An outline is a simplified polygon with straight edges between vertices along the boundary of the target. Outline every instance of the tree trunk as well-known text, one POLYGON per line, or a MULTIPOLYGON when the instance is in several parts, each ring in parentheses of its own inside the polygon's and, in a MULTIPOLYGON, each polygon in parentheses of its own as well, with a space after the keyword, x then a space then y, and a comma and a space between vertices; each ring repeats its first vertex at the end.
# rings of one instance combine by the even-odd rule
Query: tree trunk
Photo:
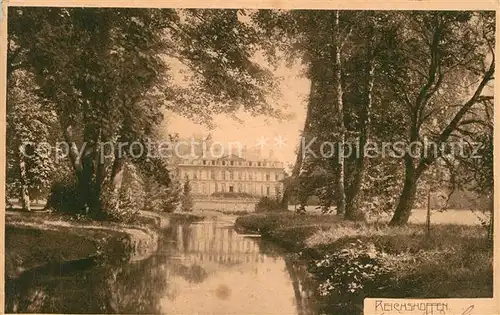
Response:
POLYGON ((82 171, 81 176, 78 182, 79 189, 80 195, 83 205, 84 211, 87 213, 93 210, 93 198, 94 200, 93 191, 93 187, 92 182, 94 169, 93 160, 93 155, 90 151, 85 152, 82 158, 82 171))
POLYGON ((109 192, 111 194, 110 199, 114 204, 107 204, 108 208, 104 210, 112 211, 119 209, 120 205, 119 193, 122 186, 123 179, 124 173, 124 165, 125 163, 124 158, 115 154, 115 158, 112 167, 110 179, 111 185, 109 192))
POLYGON ((70 126, 62 126, 64 138, 69 147, 69 151, 68 154, 70 162, 75 172, 75 174, 77 178, 77 180, 79 180, 82 172, 82 167, 79 155, 78 149, 74 141, 73 140, 72 127, 70 126))
POLYGON ((431 188, 429 188, 427 194, 427 211, 426 220, 427 232, 427 236, 430 237, 431 227, 431 188))
POLYGON ((123 178, 124 168, 124 162, 125 164, 123 157, 115 157, 115 159, 113 163, 111 174, 111 181, 113 189, 116 193, 121 187, 123 178))
POLYGON ((289 203, 290 197, 291 197, 292 187, 288 186, 284 188, 284 190, 281 202, 281 206, 284 208, 287 208, 289 203))
MULTIPOLYGON (((296 160, 291 176, 291 180, 287 182, 287 184, 284 190, 281 202, 281 206, 285 208, 288 208, 289 200, 292 194, 292 191, 294 187, 296 182, 295 179, 297 179, 299 175, 302 163, 302 157, 303 153, 302 150, 302 146, 300 143, 299 148, 297 154, 296 160)), ((306 115, 306 124, 308 119, 306 115)))
POLYGON ((488 240, 490 244, 493 244, 494 236, 494 196, 495 195, 491 194, 489 200, 490 198, 490 219, 488 229, 488 240))
POLYGON ((335 112, 337 116, 339 129, 338 141, 337 170, 335 183, 337 199, 336 197, 337 214, 342 216, 345 212, 346 202, 345 187, 344 183, 345 169, 344 152, 345 132, 343 112, 343 94, 341 78, 341 65, 340 37, 339 14, 339 10, 336 10, 334 14, 334 26, 335 38, 333 44, 334 50, 334 76, 336 100, 336 105, 335 112))
POLYGON ((372 56, 368 62, 367 72, 368 76, 366 83, 366 89, 365 102, 361 112, 361 119, 362 121, 359 145, 359 156, 356 157, 356 162, 355 167, 354 178, 351 185, 348 190, 345 219, 350 220, 361 220, 365 218, 360 208, 360 204, 362 197, 361 187, 364 179, 365 171, 365 147, 370 137, 371 119, 371 110, 373 101, 372 94, 374 83, 375 64, 372 56))
MULTIPOLYGON (((93 207, 99 212, 101 211, 101 201, 102 185, 106 176, 106 171, 104 157, 106 153, 102 151, 102 147, 99 145, 96 147, 95 162, 96 166, 97 164, 96 171, 96 175, 94 191, 93 190, 94 196, 94 203, 93 207)), ((98 138, 98 142, 99 144, 103 142, 107 141, 106 137, 102 136, 102 132, 100 130, 98 138)))
POLYGON ((21 202, 22 210, 25 211, 31 211, 31 205, 29 193, 29 188, 27 183, 26 172, 26 167, 25 163, 23 149, 22 151, 21 146, 18 151, 18 159, 20 175, 21 195, 21 202))
POLYGON ((390 222, 390 225, 404 225, 408 222, 414 203, 417 189, 417 185, 419 177, 420 177, 421 171, 416 169, 413 164, 413 160, 408 154, 405 158, 405 176, 403 188, 400 196, 399 201, 394 214, 390 222))
MULTIPOLYGON (((298 177, 300 173, 302 166, 304 152, 302 150, 302 142, 301 140, 298 150, 294 167, 292 171, 291 178, 292 179, 284 190, 282 199, 281 203, 282 207, 288 207, 289 200, 291 196, 293 187, 295 186, 295 181, 298 177), (291 183, 294 183, 292 186, 291 183)), ((306 137, 310 130, 311 119, 313 102, 315 93, 315 82, 314 78, 311 78, 310 93, 307 108, 302 137, 306 137)))

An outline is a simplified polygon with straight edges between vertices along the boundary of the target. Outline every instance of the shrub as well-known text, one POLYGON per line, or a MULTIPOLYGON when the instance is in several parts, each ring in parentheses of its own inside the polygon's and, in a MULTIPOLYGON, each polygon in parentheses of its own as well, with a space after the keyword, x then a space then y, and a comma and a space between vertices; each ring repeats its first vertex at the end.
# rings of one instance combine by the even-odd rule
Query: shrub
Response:
POLYGON ((171 213, 178 209, 181 198, 182 188, 177 179, 172 180, 168 185, 162 184, 152 178, 148 178, 145 183, 145 193, 146 191, 144 209, 148 211, 159 211, 171 213))
POLYGON ((143 181, 136 168, 131 164, 125 163, 122 184, 117 190, 108 179, 104 184, 104 188, 101 193, 101 206, 108 219, 116 221, 126 222, 130 222, 136 217, 138 212, 144 207, 144 199, 145 195, 143 181))
POLYGON ((192 211, 193 209, 193 203, 194 205, 193 198, 191 192, 191 186, 189 180, 186 180, 183 187, 183 193, 181 201, 181 207, 182 211, 192 211))
POLYGON ((231 198, 254 198, 254 196, 248 193, 244 192, 215 192, 211 194, 212 197, 231 198))
POLYGON ((327 313, 340 313, 358 314, 360 310, 358 309, 357 305, 362 304, 364 298, 372 293, 385 288, 389 284, 390 274, 390 270, 383 262, 384 254, 376 250, 374 243, 364 243, 358 239, 344 246, 342 249, 327 254, 321 259, 312 261, 309 270, 319 282, 318 293, 319 297, 323 300, 327 313))
POLYGON ((82 213, 82 203, 77 187, 76 182, 68 180, 59 180, 52 185, 50 191, 50 192, 45 209, 51 209, 57 212, 72 214, 78 214, 82 213))
POLYGON ((287 211, 286 207, 283 207, 279 199, 272 199, 268 197, 264 196, 265 197, 261 197, 257 204, 255 206, 255 212, 272 212, 287 211))

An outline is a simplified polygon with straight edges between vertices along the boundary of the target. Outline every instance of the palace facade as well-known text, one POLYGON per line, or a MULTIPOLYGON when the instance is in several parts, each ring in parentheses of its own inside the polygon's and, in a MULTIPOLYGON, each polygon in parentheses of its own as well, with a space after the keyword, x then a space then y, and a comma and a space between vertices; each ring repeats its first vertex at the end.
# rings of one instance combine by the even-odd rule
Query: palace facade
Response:
POLYGON ((282 162, 274 161, 269 159, 245 158, 245 154, 241 157, 236 155, 229 155, 218 158, 199 157, 181 159, 177 165, 178 173, 181 179, 189 179, 192 189, 193 196, 209 196, 215 193, 245 193, 256 197, 265 196, 273 197, 283 192, 284 167, 282 162))

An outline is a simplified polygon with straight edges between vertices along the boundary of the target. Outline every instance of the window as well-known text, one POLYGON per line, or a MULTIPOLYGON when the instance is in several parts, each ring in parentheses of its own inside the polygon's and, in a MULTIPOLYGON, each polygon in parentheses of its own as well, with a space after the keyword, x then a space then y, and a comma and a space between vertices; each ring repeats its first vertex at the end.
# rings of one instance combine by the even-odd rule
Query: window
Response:
POLYGON ((266 195, 269 196, 270 194, 270 187, 268 187, 270 186, 266 187, 266 195))
POLYGON ((250 173, 248 173, 249 180, 254 180, 252 179, 253 177, 251 171, 250 173))
POLYGON ((216 172, 212 170, 211 172, 210 170, 211 175, 211 179, 214 179, 214 181, 216 177, 215 173, 216 172))
POLYGON ((261 166, 261 162, 258 162, 258 166, 261 166))
POLYGON ((249 166, 252 166, 252 162, 249 162, 249 166))
POLYGON ((278 181, 279 179, 279 174, 277 173, 275 173, 275 181, 278 181))
POLYGON ((269 181, 270 181, 270 174, 266 174, 266 180, 269 181))
POLYGON ((232 192, 230 193, 234 192, 234 186, 230 185, 229 188, 229 192, 232 192))
POLYGON ((216 161, 212 160, 212 165, 216 165, 216 161))
POLYGON ((223 162, 222 160, 222 165, 226 165, 224 160, 223 162))
POLYGON ((206 165, 206 160, 203 160, 203 165, 206 165))
POLYGON ((230 165, 233 166, 234 165, 234 161, 230 161, 230 165))
POLYGON ((242 180, 242 173, 241 172, 237 172, 238 179, 241 180, 242 180))
POLYGON ((234 179, 234 175, 232 171, 229 173, 229 177, 231 181, 232 180, 234 179))
POLYGON ((201 170, 201 174, 200 178, 202 179, 206 179, 206 175, 204 170, 201 170))

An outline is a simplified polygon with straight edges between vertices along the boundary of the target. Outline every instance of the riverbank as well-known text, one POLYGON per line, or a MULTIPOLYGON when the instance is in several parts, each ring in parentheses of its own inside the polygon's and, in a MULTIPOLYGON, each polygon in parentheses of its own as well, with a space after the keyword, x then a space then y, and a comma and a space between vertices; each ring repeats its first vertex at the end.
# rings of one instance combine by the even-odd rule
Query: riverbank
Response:
POLYGON ((277 214, 255 214, 239 217, 235 222, 236 229, 242 232, 260 233, 262 237, 270 240, 295 253, 299 253, 300 258, 307 262, 309 271, 318 283, 316 292, 323 305, 325 313, 339 313, 360 314, 364 297, 465 298, 493 297, 493 258, 492 249, 487 240, 487 230, 480 226, 466 226, 442 224, 432 226, 430 235, 426 234, 425 225, 414 224, 404 227, 390 227, 385 224, 346 222, 333 215, 296 215, 292 213, 279 213, 277 214))
POLYGON ((193 222, 204 218, 200 214, 176 213, 170 214, 146 212, 140 214, 136 224, 125 224, 85 220, 75 220, 70 217, 54 213, 40 212, 29 213, 12 211, 6 211, 5 242, 5 274, 7 279, 16 278, 25 271, 48 266, 72 262, 86 264, 102 258, 118 261, 135 261, 147 258, 156 250, 158 241, 158 232, 168 227, 172 221, 179 222, 193 222))

